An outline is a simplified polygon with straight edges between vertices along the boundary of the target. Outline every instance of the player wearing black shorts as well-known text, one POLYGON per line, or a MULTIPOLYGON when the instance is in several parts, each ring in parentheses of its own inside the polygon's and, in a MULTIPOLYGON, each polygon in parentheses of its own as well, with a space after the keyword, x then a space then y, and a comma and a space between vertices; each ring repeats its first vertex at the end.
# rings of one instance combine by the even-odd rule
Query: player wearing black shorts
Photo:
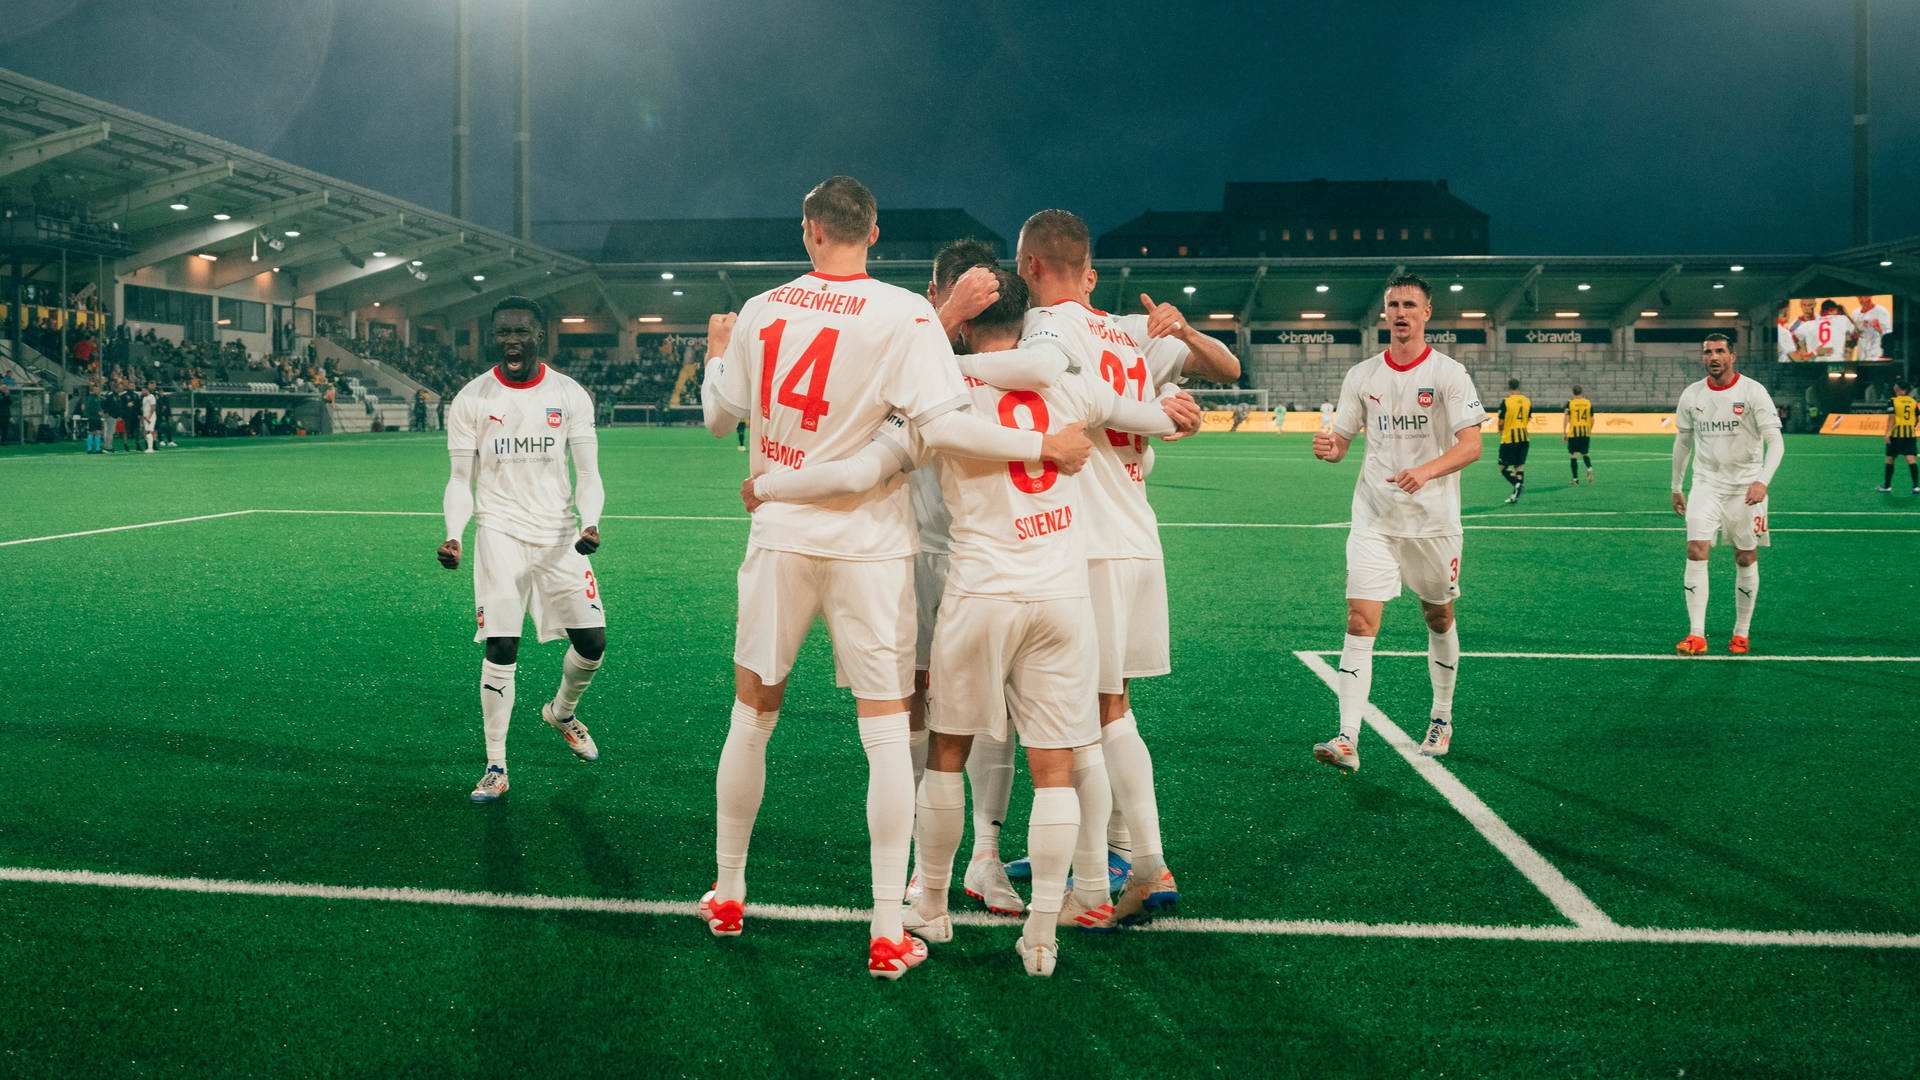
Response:
POLYGON ((1583 396, 1582 388, 1576 384, 1572 389, 1572 396, 1565 409, 1564 440, 1570 458, 1571 484, 1576 485, 1580 482, 1580 470, 1583 462, 1586 469, 1586 483, 1593 483, 1593 470, 1590 454, 1590 441, 1593 417, 1592 402, 1583 396))
POLYGON ((1501 441, 1498 460, 1500 473, 1512 486, 1512 491, 1505 502, 1516 503, 1524 488, 1524 472, 1529 446, 1530 399, 1519 392, 1519 379, 1508 379, 1509 393, 1496 412, 1500 422, 1501 441))
POLYGON ((1890 492, 1896 456, 1904 456, 1908 467, 1913 494, 1920 494, 1920 464, 1916 464, 1916 421, 1920 408, 1912 393, 1913 387, 1905 381, 1896 381, 1889 409, 1891 414, 1886 445, 1883 484, 1875 490, 1882 492, 1890 492))

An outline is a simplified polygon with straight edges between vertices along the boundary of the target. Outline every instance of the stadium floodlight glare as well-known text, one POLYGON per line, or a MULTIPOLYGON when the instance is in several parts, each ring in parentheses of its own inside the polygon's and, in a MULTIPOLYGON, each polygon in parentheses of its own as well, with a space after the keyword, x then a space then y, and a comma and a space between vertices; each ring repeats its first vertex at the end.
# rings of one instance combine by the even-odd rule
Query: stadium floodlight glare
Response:
POLYGON ((1193 296, 1198 291, 1195 285, 1187 285, 1183 287, 1182 292, 1189 297, 1193 296))
POLYGON ((586 322, 586 316, 563 316, 559 321, 564 324, 582 324, 586 322))
POLYGON ((637 322, 645 324, 663 323, 663 316, 655 315, 644 315, 637 317, 637 322))
POLYGON ((1739 315, 1739 311, 1729 310, 1714 310, 1713 316, 1719 318, 1733 318, 1739 315))
POLYGON ((178 211, 185 211, 189 209, 189 203, 186 197, 183 195, 175 197, 173 201, 168 204, 171 210, 178 211))
POLYGON ((409 265, 415 267, 419 267, 423 265, 423 261, 419 259, 412 259, 409 265))
POLYGON ((486 279, 486 275, 477 273, 472 275, 472 280, 475 282, 484 282, 486 279))
POLYGON ((386 257, 388 253, 383 250, 374 250, 370 253, 373 258, 382 258, 386 257))
POLYGON ((1315 284, 1315 292, 1323 294, 1330 291, 1330 285, 1323 283, 1315 284))
POLYGON ((301 234, 300 230, 296 228, 289 228, 284 231, 284 235, 289 238, 298 238, 301 234))
POLYGON ((1720 290, 1726 287, 1724 281, 1714 281, 1711 287, 1716 290, 1720 290))
POLYGON ((378 300, 372 301, 372 307, 376 308, 380 308, 382 306, 382 302, 378 300))
POLYGON ((1206 317, 1210 320, 1232 320, 1235 316, 1231 313, 1211 313, 1206 317))
POLYGON ((1659 316, 1660 312, 1656 310, 1644 310, 1639 313, 1642 318, 1655 318, 1659 316))
POLYGON ((223 209, 215 212, 212 216, 213 220, 224 222, 230 220, 232 216, 229 211, 223 209))
POLYGON ((680 297, 684 296, 684 291, 679 289, 673 289, 671 295, 675 297, 680 297))
POLYGON ((1883 259, 1878 262, 1879 267, 1891 267, 1893 264, 1892 260, 1888 259, 1883 259))
POLYGON ((209 262, 218 261, 219 255, 210 252, 199 252, 196 257, 209 262))
POLYGON ((1487 317, 1487 313, 1483 311, 1463 311, 1460 317, 1468 319, 1483 319, 1487 317))
POLYGON ((1304 320, 1321 320, 1327 317, 1326 312, 1308 311, 1302 311, 1300 317, 1304 320))
POLYGON ((1576 318, 1580 317, 1580 313, 1576 311, 1556 311, 1553 317, 1560 318, 1576 318))
POLYGON ((1449 290, 1454 293, 1458 293, 1464 291, 1465 287, 1464 283, 1457 280, 1449 284, 1449 290))
POLYGON ((1730 272, 1738 273, 1739 272, 1743 272, 1745 268, 1743 264, 1733 264, 1729 266, 1730 272))
POLYGON ((662 272, 660 276, 662 280, 671 281, 675 279, 674 273, 670 271, 666 272, 662 272))
POLYGON ((1577 291, 1590 291, 1592 287, 1590 283, 1582 282, 1576 285, 1577 291))

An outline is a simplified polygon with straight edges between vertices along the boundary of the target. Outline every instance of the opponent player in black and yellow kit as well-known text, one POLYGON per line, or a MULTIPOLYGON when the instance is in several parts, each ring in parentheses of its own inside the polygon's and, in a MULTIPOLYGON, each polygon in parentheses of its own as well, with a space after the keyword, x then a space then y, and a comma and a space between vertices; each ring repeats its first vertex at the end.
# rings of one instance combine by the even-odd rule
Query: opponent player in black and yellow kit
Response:
POLYGON ((1903 381, 1896 381, 1894 388, 1895 394, 1890 403, 1890 420, 1886 445, 1885 468, 1883 484, 1877 488, 1878 492, 1890 492, 1895 456, 1905 455, 1912 484, 1912 493, 1920 495, 1920 464, 1916 464, 1916 422, 1920 407, 1913 395, 1913 386, 1903 381))
POLYGON ((1577 485, 1580 481, 1580 467, 1583 462, 1586 469, 1586 483, 1593 483, 1593 470, 1590 454, 1590 440, 1593 417, 1592 402, 1583 396, 1582 388, 1576 384, 1572 389, 1572 396, 1565 409, 1564 439, 1570 458, 1571 484, 1577 485))
POLYGON ((1501 437, 1498 462, 1501 475, 1511 484, 1513 489, 1505 502, 1516 503, 1524 488, 1524 470, 1529 448, 1530 399, 1519 392, 1520 382, 1511 378, 1508 382, 1509 393, 1498 409, 1501 437))

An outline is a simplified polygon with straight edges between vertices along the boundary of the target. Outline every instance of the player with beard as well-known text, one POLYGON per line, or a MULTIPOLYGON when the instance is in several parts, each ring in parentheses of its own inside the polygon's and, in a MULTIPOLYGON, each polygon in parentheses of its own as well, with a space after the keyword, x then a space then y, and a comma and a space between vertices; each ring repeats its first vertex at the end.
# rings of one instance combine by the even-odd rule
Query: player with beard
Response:
POLYGON ((600 546, 599 522, 605 499, 598 463, 593 404, 585 388, 542 362, 546 334, 543 312, 535 300, 511 295, 495 305, 491 319, 493 367, 461 388, 448 412, 446 426, 452 471, 443 498, 447 538, 436 553, 443 567, 457 569, 463 554, 461 537, 470 518, 475 522, 473 557, 477 639, 485 645, 479 690, 488 767, 470 797, 476 803, 494 802, 507 792, 506 738, 514 702, 517 654, 525 617, 532 614, 540 642, 569 638, 559 689, 540 712, 582 761, 596 761, 598 748, 574 709, 602 663, 606 642, 603 598, 588 557, 600 546), (576 480, 568 478, 569 456, 576 480))

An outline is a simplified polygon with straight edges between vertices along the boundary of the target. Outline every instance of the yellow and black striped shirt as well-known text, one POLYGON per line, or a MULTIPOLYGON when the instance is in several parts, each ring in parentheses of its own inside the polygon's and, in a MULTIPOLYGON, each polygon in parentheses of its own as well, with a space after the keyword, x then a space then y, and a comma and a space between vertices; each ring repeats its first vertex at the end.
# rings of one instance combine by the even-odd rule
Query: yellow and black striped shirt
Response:
POLYGON ((1500 409, 1502 444, 1530 442, 1529 427, 1531 408, 1530 398, 1515 391, 1505 398, 1500 409))
POLYGON ((1893 398, 1891 402, 1891 410, 1892 417, 1889 429, 1889 438, 1912 438, 1916 436, 1916 417, 1920 410, 1920 405, 1913 396, 1903 394, 1893 398))
POLYGON ((1592 402, 1584 397, 1574 397, 1567 404, 1565 422, 1565 434, 1569 437, 1587 437, 1591 435, 1592 423, 1592 402))

